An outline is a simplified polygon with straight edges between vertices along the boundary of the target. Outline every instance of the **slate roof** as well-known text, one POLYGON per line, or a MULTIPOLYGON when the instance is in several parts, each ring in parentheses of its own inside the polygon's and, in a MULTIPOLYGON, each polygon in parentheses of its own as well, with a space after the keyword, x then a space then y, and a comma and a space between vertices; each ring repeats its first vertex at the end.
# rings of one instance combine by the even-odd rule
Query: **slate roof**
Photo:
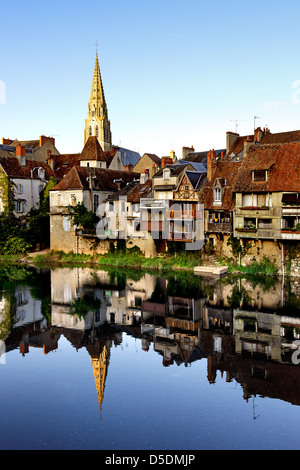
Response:
POLYGON ((126 197, 128 202, 135 203, 139 203, 141 198, 147 198, 152 191, 152 180, 148 179, 143 185, 139 182, 134 181, 128 184, 115 194, 111 195, 106 199, 110 200, 117 200, 121 197, 126 197))
POLYGON ((243 159, 239 173, 233 188, 234 192, 269 192, 284 191, 291 192, 295 191, 300 192, 300 142, 290 142, 292 143, 260 145, 251 145, 248 151, 247 156, 243 159), (252 181, 252 170, 268 170, 268 177, 267 181, 260 182, 256 181, 252 181))
POLYGON ((131 164, 133 168, 141 158, 140 154, 134 151, 119 147, 118 150, 120 151, 120 155, 123 165, 125 166, 131 164))
POLYGON ((202 185, 206 179, 206 175, 204 172, 190 171, 186 171, 186 175, 191 183, 195 191, 199 190, 202 185))
POLYGON ((170 165, 166 165, 165 167, 159 169, 157 173, 153 176, 153 180, 155 178, 162 177, 165 168, 169 168, 171 172, 171 176, 177 176, 181 174, 185 169, 184 165, 176 164, 171 165, 170 163, 170 165))
POLYGON ((190 161, 181 159, 180 161, 179 159, 179 164, 182 165, 191 165, 194 169, 196 171, 206 172, 207 170, 207 168, 206 163, 190 161))
MULTIPOLYGON (((206 164, 207 160, 207 155, 209 151, 203 151, 201 152, 194 152, 190 153, 183 159, 181 161, 183 160, 191 162, 195 162, 202 163, 206 164)), ((218 149, 220 150, 215 150, 217 157, 220 157, 223 151, 224 155, 225 155, 226 151, 226 149, 218 149)))

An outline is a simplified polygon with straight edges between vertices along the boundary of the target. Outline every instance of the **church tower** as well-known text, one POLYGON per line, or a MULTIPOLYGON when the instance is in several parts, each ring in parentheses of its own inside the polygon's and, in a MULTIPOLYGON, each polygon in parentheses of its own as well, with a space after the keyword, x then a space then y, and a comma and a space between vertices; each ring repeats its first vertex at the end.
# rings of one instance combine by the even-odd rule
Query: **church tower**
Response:
POLYGON ((112 147, 112 142, 110 126, 110 122, 108 118, 108 113, 105 99, 98 58, 98 54, 96 52, 96 57, 92 84, 89 103, 88 104, 88 108, 87 119, 85 120, 84 143, 85 144, 90 136, 96 136, 101 146, 103 151, 110 151, 112 147))

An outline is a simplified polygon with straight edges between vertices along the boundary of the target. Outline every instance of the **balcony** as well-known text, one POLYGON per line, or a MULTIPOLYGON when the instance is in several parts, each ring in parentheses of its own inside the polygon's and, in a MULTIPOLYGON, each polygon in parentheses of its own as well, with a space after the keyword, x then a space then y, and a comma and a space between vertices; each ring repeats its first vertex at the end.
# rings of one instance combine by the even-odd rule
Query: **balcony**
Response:
POLYGON ((140 210, 160 210, 164 211, 168 209, 169 207, 169 202, 168 200, 164 200, 151 198, 141 198, 140 203, 140 210))
POLYGON ((281 231, 281 238, 283 239, 290 240, 294 240, 299 241, 300 239, 300 224, 297 224, 296 227, 290 228, 283 228, 281 231))
POLYGON ((265 216, 269 216, 273 209, 267 206, 243 206, 241 207, 236 208, 236 214, 238 215, 242 215, 246 217, 253 217, 254 215, 265 216))
POLYGON ((229 222, 225 222, 221 223, 208 223, 207 231, 209 232, 216 233, 232 233, 232 224, 229 222))

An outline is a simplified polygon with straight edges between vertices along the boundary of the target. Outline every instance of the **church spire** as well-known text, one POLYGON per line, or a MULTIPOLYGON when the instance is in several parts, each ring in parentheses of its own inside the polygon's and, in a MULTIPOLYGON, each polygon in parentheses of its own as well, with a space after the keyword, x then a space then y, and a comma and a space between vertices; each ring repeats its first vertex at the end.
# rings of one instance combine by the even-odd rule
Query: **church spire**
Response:
POLYGON ((104 90, 101 76, 97 48, 96 51, 96 56, 93 77, 88 108, 87 118, 85 122, 84 143, 85 144, 90 136, 96 136, 103 150, 111 150, 111 139, 110 122, 108 118, 108 114, 107 105, 105 99, 104 90))

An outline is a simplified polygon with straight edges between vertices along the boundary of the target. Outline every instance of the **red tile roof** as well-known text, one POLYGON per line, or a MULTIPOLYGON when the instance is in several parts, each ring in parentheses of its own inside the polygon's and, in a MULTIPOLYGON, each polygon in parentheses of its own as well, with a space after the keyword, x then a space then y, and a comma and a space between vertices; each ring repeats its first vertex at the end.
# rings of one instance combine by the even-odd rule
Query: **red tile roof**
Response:
POLYGON ((93 136, 90 136, 85 144, 85 145, 81 153, 79 160, 93 160, 102 161, 106 162, 107 160, 105 153, 101 147, 97 137, 93 136))
POLYGON ((113 192, 118 190, 118 185, 117 180, 119 180, 121 187, 134 180, 139 178, 139 174, 132 172, 117 171, 106 169, 87 167, 80 167, 74 166, 67 174, 52 190, 60 190, 58 191, 77 189, 89 189, 89 176, 91 175, 93 179, 93 185, 95 189, 102 191, 111 191, 113 192))
POLYGON ((235 206, 235 199, 234 195, 232 191, 242 162, 231 162, 227 160, 222 160, 218 162, 217 167, 213 175, 211 180, 207 182, 204 188, 200 201, 204 205, 204 209, 208 210, 211 209, 229 210, 233 210, 235 206), (223 189, 222 200, 222 206, 214 206, 214 196, 213 192, 214 186, 218 182, 223 189))
POLYGON ((256 192, 295 191, 300 192, 300 141, 291 143, 268 145, 251 145, 248 151, 247 156, 243 159, 239 174, 233 188, 234 192, 256 192), (260 182, 252 181, 252 170, 268 170, 268 177, 267 181, 260 182))
MULTIPOLYGON (((289 131, 278 133, 264 132, 260 141, 259 144, 263 145, 270 144, 275 144, 296 142, 300 142, 300 130, 293 131, 289 131)), ((244 143, 248 138, 252 142, 254 142, 254 134, 249 136, 239 136, 233 144, 231 148, 228 153, 229 154, 233 153, 238 155, 244 148, 244 143)))
POLYGON ((48 180, 53 174, 52 170, 46 162, 26 160, 26 166, 21 166, 17 158, 12 156, 4 156, 2 151, 1 153, 0 158, 0 164, 8 177, 13 178, 29 178, 38 179, 39 177, 37 170, 39 168, 43 168, 45 172, 45 179, 48 180))

